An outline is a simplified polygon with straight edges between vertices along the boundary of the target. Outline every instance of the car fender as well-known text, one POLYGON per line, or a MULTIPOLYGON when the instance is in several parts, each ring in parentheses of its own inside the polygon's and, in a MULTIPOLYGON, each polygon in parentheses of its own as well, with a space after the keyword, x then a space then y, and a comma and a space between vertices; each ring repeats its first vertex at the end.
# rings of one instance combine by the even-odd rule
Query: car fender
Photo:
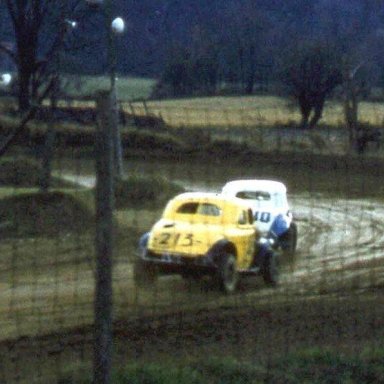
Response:
POLYGON ((140 237, 138 245, 138 256, 140 257, 144 257, 146 252, 149 239, 150 235, 150 232, 146 232, 140 237))
POLYGON ((287 232, 290 226, 291 221, 286 215, 280 214, 275 217, 275 218, 273 222, 269 231, 269 236, 276 240, 277 239, 282 235, 287 232))

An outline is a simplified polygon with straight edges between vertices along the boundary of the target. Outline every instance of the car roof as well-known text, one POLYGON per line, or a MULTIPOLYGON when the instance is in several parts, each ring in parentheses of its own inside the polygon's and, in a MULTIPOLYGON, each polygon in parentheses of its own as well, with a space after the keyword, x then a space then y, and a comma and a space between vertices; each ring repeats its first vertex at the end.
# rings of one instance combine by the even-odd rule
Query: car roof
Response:
POLYGON ((221 203, 221 202, 239 205, 244 208, 250 208, 249 203, 240 198, 234 197, 226 196, 220 193, 206 192, 185 192, 174 197, 171 201, 189 201, 206 202, 210 202, 215 203, 213 202, 221 203))
POLYGON ((240 191, 240 190, 245 191, 267 191, 273 193, 286 193, 287 189, 285 185, 281 181, 258 179, 243 179, 241 180, 234 180, 226 183, 223 188, 223 192, 240 191))

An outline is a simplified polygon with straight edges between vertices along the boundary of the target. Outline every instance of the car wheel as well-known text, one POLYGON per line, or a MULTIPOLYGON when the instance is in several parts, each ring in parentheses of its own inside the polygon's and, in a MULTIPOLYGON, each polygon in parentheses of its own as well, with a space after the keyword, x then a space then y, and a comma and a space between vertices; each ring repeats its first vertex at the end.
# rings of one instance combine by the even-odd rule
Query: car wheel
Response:
POLYGON ((142 260, 139 260, 135 262, 133 272, 134 281, 136 286, 141 287, 146 287, 151 284, 154 283, 157 277, 157 271, 156 266, 142 260))
POLYGON ((281 236, 280 241, 282 249, 287 254, 292 256, 295 253, 297 244, 297 227, 296 223, 292 222, 289 228, 285 234, 281 236))
POLYGON ((217 278, 220 290, 227 294, 233 293, 236 289, 238 282, 239 277, 237 269, 236 260, 235 256, 229 253, 226 253, 219 259, 217 273, 217 278))
POLYGON ((261 272, 264 281, 267 285, 272 286, 276 286, 278 282, 279 277, 278 264, 278 259, 276 253, 272 251, 269 251, 266 255, 263 264, 261 272))

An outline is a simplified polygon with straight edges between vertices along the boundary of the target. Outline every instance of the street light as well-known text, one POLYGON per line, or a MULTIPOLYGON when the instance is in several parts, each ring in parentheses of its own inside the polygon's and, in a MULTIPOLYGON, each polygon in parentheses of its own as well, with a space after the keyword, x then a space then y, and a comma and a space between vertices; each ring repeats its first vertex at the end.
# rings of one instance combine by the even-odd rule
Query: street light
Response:
POLYGON ((11 83, 12 79, 12 75, 8 73, 5 73, 0 75, 0 85, 4 86, 8 86, 11 83))
POLYGON ((113 89, 115 80, 114 75, 115 75, 116 57, 116 52, 115 39, 114 35, 118 35, 123 33, 125 29, 125 24, 124 20, 120 17, 112 18, 112 0, 85 0, 89 7, 96 9, 100 9, 101 6, 104 5, 104 15, 105 15, 107 31, 108 47, 109 74, 111 77, 111 89, 113 89))
POLYGON ((112 21, 111 26, 112 31, 116 34, 120 34, 124 32, 125 26, 124 20, 122 18, 118 17, 112 21))

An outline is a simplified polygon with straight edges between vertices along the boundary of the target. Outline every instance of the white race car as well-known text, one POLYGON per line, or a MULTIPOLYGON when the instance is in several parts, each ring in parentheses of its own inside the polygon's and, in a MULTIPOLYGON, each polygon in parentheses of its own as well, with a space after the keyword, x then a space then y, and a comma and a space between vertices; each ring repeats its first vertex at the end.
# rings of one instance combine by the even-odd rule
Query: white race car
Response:
POLYGON ((221 193, 227 196, 240 198, 248 201, 252 208, 255 226, 261 232, 262 236, 268 238, 274 243, 275 247, 280 247, 283 251, 292 255, 295 252, 297 243, 297 226, 293 219, 293 215, 290 209, 287 198, 287 188, 282 182, 270 180, 249 179, 251 180, 237 180, 231 181, 225 184, 221 193))

